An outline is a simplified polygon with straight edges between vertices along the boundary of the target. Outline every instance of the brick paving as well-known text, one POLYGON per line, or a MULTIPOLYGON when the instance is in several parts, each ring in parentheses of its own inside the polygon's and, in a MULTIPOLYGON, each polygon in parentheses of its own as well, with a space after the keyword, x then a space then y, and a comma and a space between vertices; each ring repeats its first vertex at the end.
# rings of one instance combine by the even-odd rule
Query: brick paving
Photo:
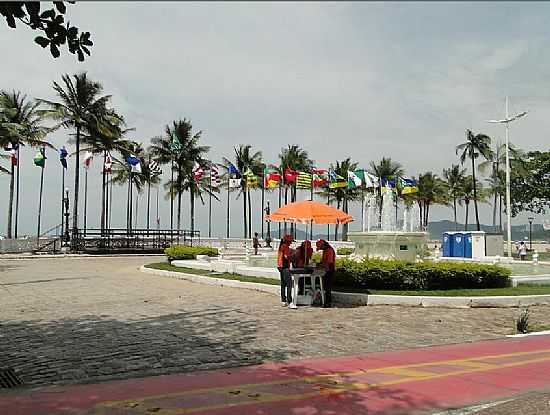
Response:
MULTIPOLYGON (((327 309, 303 307, 298 310, 282 309, 276 296, 252 291, 203 285, 145 274, 138 271, 140 265, 161 260, 153 257, 121 257, 117 258, 75 258, 0 260, 0 367, 14 367, 28 386, 58 383, 79 383, 238 366, 293 358, 347 355, 496 338, 512 332, 519 309, 438 309, 383 306, 327 309)), ((534 323, 550 325, 550 306, 531 307, 531 318, 534 323)))

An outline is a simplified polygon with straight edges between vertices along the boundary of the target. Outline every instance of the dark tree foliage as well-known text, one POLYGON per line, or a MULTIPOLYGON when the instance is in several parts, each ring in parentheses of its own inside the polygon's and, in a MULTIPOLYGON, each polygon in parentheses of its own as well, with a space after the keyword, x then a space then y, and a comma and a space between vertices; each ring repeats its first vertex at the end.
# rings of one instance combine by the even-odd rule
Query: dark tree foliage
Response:
POLYGON ((65 23, 64 15, 66 11, 66 3, 74 4, 74 1, 60 2, 53 2, 54 8, 41 11, 41 6, 48 4, 36 1, 28 2, 6 2, 2 1, 0 4, 0 14, 6 19, 7 25, 11 28, 15 29, 18 21, 28 26, 33 30, 37 30, 43 32, 43 36, 38 36, 33 40, 43 48, 49 48, 51 55, 55 58, 60 57, 60 46, 67 44, 70 54, 76 54, 79 61, 84 61, 85 57, 84 54, 90 56, 90 47, 94 45, 90 38, 90 32, 84 32, 79 34, 79 30, 76 26, 71 26, 69 22, 65 23))
POLYGON ((550 152, 536 152, 529 152, 522 162, 522 172, 520 173, 515 169, 511 169, 511 199, 512 215, 515 216, 522 211, 526 211, 538 214, 544 214, 550 206, 550 152))

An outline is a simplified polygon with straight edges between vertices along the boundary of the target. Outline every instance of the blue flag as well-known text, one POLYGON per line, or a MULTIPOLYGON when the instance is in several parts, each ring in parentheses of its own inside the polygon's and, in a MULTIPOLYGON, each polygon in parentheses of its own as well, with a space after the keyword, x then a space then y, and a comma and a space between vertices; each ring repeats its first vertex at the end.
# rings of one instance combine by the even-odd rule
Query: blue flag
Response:
POLYGON ((230 164, 228 168, 230 176, 231 175, 235 174, 236 175, 240 175, 240 173, 238 169, 231 163, 230 164))
POLYGON ((68 154, 67 150, 66 149, 64 145, 59 151, 59 155, 61 164, 62 164, 63 168, 67 169, 67 163, 66 158, 68 154))

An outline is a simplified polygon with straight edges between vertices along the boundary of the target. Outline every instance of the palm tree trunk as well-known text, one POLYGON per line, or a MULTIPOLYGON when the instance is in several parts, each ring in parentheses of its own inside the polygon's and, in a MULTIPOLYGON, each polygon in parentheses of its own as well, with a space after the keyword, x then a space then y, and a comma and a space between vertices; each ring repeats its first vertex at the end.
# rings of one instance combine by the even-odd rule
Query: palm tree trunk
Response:
POLYGON ((8 240, 12 238, 12 225, 13 205, 14 193, 15 171, 15 166, 11 163, 10 179, 9 190, 9 198, 8 213, 7 236, 8 240))
POLYGON ((468 223, 469 205, 469 201, 468 201, 466 202, 465 203, 465 221, 464 230, 467 231, 468 229, 468 223))
POLYGON ((246 239, 247 237, 247 196, 246 189, 243 185, 242 187, 243 203, 243 238, 246 239))
MULTIPOLYGON (((288 203, 288 186, 285 186, 284 199, 285 207, 288 203)), ((287 224, 285 221, 283 227, 284 234, 288 233, 287 232, 287 224)))
MULTIPOLYGON (((342 239, 343 241, 347 241, 348 231, 348 223, 342 225, 342 239)), ((343 211, 346 213, 348 213, 348 200, 346 197, 343 202, 343 211)))
POLYGON ((147 216, 146 220, 147 234, 149 234, 150 224, 150 204, 151 184, 151 178, 149 175, 147 185, 148 185, 147 194, 147 216))
POLYGON ((459 230, 458 229, 457 216, 457 210, 456 197, 454 197, 453 200, 453 207, 454 217, 455 231, 459 230))
POLYGON ((174 194, 173 190, 174 180, 174 159, 172 155, 171 164, 171 170, 170 168, 171 173, 170 192, 170 227, 172 233, 173 227, 174 207, 174 194))
POLYGON ((106 150, 104 150, 104 154, 102 172, 102 185, 101 208, 101 234, 103 237, 105 230, 106 207, 105 202, 106 204, 106 177, 105 168, 106 154, 106 150))
POLYGON ((178 182, 177 191, 178 195, 177 208, 177 228, 179 232, 181 229, 181 206, 182 192, 181 185, 182 181, 181 172, 181 166, 178 165, 177 184, 178 182))
POLYGON ((428 228, 429 218, 429 214, 430 204, 428 201, 426 204, 425 211, 425 215, 424 226, 427 231, 428 228))
POLYGON ((226 238, 230 238, 230 189, 229 182, 230 184, 229 174, 228 177, 227 197, 226 225, 226 238))
POLYGON ((419 224, 422 231, 423 229, 423 204, 421 200, 418 201, 419 209, 419 224))
POLYGON ((72 225, 73 231, 73 242, 78 231, 78 213, 79 191, 79 182, 80 178, 79 174, 80 160, 80 127, 78 124, 76 127, 76 135, 75 152, 76 150, 75 159, 75 167, 74 180, 75 178, 74 187, 74 191, 73 214, 73 221, 72 225))
POLYGON ((15 208, 15 217, 14 232, 14 236, 17 240, 18 236, 18 222, 19 208, 19 204, 20 176, 20 166, 21 162, 20 155, 20 145, 18 145, 17 150, 17 166, 16 173, 17 171, 16 185, 15 208))
POLYGON ((502 202, 503 198, 501 194, 499 194, 499 230, 501 233, 503 229, 502 226, 502 210, 503 212, 502 206, 502 202))
MULTIPOLYGON (((497 190, 495 189, 494 195, 493 210, 493 227, 496 231, 496 222, 497 206, 498 198, 499 194, 497 190)), ((497 162, 495 165, 493 176, 496 181, 495 183, 498 187, 498 160, 497 158, 497 162)))
POLYGON ((475 174, 475 159, 472 155, 471 159, 472 163, 472 177, 473 183, 474 203, 475 215, 476 219, 476 223, 477 231, 480 231, 480 226, 478 209, 477 198, 477 190, 475 174))
MULTIPOLYGON (((278 201, 278 205, 279 209, 281 207, 282 189, 281 185, 281 181, 280 180, 278 185, 279 187, 278 201)), ((278 236, 280 240, 281 238, 281 222, 278 222, 278 236)))

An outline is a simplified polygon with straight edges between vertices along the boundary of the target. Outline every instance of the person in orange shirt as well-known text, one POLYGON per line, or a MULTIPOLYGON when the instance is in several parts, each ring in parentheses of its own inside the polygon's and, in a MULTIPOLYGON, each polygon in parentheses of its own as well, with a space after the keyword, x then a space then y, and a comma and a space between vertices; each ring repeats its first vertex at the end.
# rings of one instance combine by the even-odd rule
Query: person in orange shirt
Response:
POLYGON ((277 267, 280 273, 281 299, 282 306, 286 306, 292 302, 292 284, 290 271, 291 257, 291 253, 290 246, 293 241, 293 237, 287 234, 281 239, 278 251, 277 267))
POLYGON ((325 274, 322 276, 323 280, 323 285, 325 296, 324 307, 329 308, 331 307, 331 296, 332 280, 334 275, 335 269, 335 265, 336 255, 334 250, 330 244, 325 240, 321 239, 316 242, 316 247, 318 251, 321 250, 323 251, 322 257, 320 265, 325 271, 325 274))
POLYGON ((313 252, 313 250, 311 246, 311 242, 308 240, 304 240, 301 244, 296 250, 294 261, 294 268, 304 268, 309 265, 313 252))

